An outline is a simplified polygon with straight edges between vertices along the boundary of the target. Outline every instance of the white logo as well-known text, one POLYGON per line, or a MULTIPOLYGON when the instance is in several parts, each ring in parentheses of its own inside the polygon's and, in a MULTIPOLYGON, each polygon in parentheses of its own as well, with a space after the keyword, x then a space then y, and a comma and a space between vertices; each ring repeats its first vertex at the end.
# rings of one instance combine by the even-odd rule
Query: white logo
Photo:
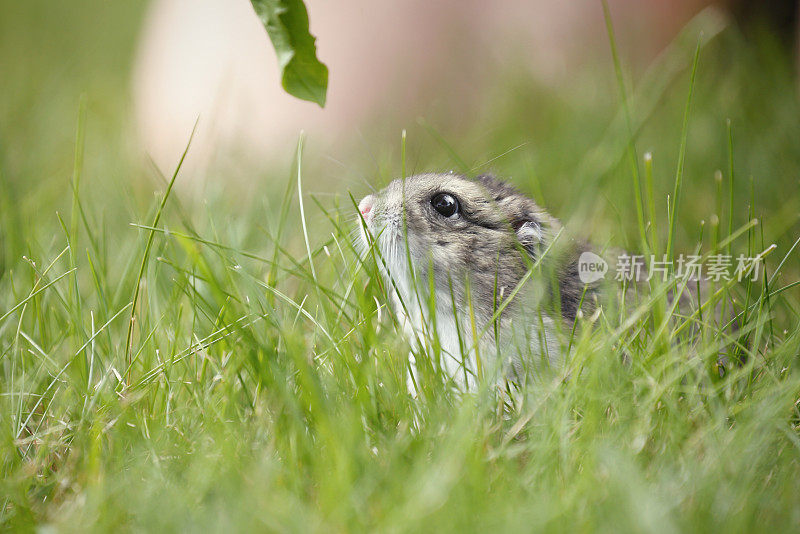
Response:
POLYGON ((587 251, 580 255, 578 263, 578 271, 579 279, 585 284, 589 284, 597 281, 603 279, 608 270, 608 264, 603 258, 591 252, 587 251))

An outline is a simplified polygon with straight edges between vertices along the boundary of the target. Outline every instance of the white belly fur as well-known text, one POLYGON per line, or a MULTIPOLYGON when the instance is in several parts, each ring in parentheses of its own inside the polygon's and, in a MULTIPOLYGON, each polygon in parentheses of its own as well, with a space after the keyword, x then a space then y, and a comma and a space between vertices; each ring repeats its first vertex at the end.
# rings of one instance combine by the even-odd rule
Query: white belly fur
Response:
MULTIPOLYGON (((554 321, 543 313, 540 321, 538 315, 530 315, 534 321, 518 321, 524 328, 516 328, 509 321, 505 321, 499 331, 500 343, 495 342, 493 329, 489 329, 483 334, 477 347, 483 373, 485 378, 501 380, 512 366, 518 370, 529 364, 538 365, 546 361, 549 366, 561 366, 562 352, 554 321)), ((441 349, 439 365, 446 376, 454 381, 460 391, 471 390, 477 383, 478 365, 468 310, 458 310, 454 313, 449 296, 436 295, 436 330, 435 335, 441 349)), ((404 295, 403 304, 395 293, 392 300, 404 332, 417 353, 424 352, 433 358, 433 322, 425 301, 415 299, 402 287, 398 287, 404 295), (420 302, 426 307, 421 309, 420 302)), ((410 366, 415 380, 418 373, 417 363, 412 353, 410 366)), ((412 377, 409 377, 409 389, 413 392, 412 377)), ((479 336, 483 326, 478 325, 476 329, 479 336)))

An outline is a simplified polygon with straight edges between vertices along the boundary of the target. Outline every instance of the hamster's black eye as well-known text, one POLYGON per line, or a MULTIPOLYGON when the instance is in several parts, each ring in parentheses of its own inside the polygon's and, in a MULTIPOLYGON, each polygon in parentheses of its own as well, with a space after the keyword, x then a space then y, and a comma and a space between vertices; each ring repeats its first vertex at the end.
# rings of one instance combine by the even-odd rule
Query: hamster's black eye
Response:
POLYGON ((438 193, 432 197, 431 202, 434 209, 440 214, 446 217, 453 217, 459 213, 460 207, 458 200, 453 195, 446 193, 438 193))

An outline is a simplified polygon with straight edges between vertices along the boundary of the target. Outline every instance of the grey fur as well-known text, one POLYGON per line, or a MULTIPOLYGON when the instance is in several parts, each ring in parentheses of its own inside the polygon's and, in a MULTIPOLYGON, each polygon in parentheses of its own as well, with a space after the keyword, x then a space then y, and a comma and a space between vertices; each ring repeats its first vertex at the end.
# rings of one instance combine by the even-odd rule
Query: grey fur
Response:
MULTIPOLYGON (((582 298, 588 310, 593 305, 595 289, 585 287, 578 278, 577 257, 587 247, 562 235, 553 247, 554 239, 561 229, 561 224, 529 198, 510 185, 489 175, 483 175, 473 179, 454 174, 421 174, 392 182, 380 192, 364 199, 361 205, 369 207, 365 220, 389 271, 382 269, 384 276, 394 278, 399 293, 394 300, 397 308, 401 307, 399 300, 414 302, 417 296, 411 286, 415 285, 427 291, 429 275, 433 275, 437 315, 453 314, 463 325, 471 311, 480 330, 486 335, 481 344, 494 344, 493 328, 487 328, 500 305, 517 286, 536 261, 542 260, 520 293, 504 309, 499 321, 501 330, 508 329, 511 322, 529 324, 534 331, 542 322, 542 311, 552 324, 559 315, 563 326, 569 326, 575 318, 582 298), (457 198, 461 208, 460 213, 448 219, 433 208, 431 200, 437 193, 448 193, 457 198), (415 278, 406 260, 409 255, 415 278)), ((412 325, 428 318, 424 307, 408 311, 412 325)), ((362 243, 367 246, 370 240, 362 231, 362 243)), ((442 337, 453 336, 441 330, 442 337)), ((450 353, 459 347, 450 346, 450 353)), ((427 302, 423 294, 419 301, 427 302)))

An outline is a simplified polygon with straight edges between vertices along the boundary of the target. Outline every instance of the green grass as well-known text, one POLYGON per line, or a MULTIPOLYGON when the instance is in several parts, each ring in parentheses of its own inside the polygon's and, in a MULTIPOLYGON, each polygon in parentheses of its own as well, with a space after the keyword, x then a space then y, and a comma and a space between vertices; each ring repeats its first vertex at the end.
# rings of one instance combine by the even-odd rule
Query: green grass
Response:
POLYGON ((64 530, 488 531, 786 531, 800 527, 800 369, 798 261, 800 148, 796 143, 800 112, 789 60, 766 39, 748 47, 733 28, 707 32, 700 44, 693 98, 688 104, 698 30, 691 26, 648 72, 584 72, 599 87, 594 97, 554 91, 512 72, 478 108, 474 125, 458 133, 430 118, 391 140, 379 138, 374 166, 366 154, 346 154, 353 166, 329 186, 330 162, 311 150, 288 170, 253 170, 259 179, 227 186, 221 171, 202 195, 183 194, 198 178, 177 167, 167 180, 128 151, 122 122, 116 82, 104 90, 61 86, 64 120, 21 110, 31 97, 23 76, 4 95, 0 125, 0 524, 16 531, 51 525, 64 530), (623 307, 610 304, 593 324, 578 329, 564 370, 525 387, 511 404, 487 385, 468 395, 458 394, 424 354, 416 399, 407 393, 407 343, 400 332, 372 263, 360 261, 353 249, 354 199, 367 188, 344 178, 351 171, 379 186, 400 173, 448 167, 476 173, 492 167, 598 245, 710 255, 716 246, 752 256, 777 244, 758 283, 717 285, 715 296, 692 315, 682 315, 661 298, 663 287, 623 307), (722 301, 740 317, 736 335, 709 312, 722 301), (744 360, 721 376, 715 363, 720 350, 744 360), (618 84, 628 85, 625 110, 618 104, 618 84))

